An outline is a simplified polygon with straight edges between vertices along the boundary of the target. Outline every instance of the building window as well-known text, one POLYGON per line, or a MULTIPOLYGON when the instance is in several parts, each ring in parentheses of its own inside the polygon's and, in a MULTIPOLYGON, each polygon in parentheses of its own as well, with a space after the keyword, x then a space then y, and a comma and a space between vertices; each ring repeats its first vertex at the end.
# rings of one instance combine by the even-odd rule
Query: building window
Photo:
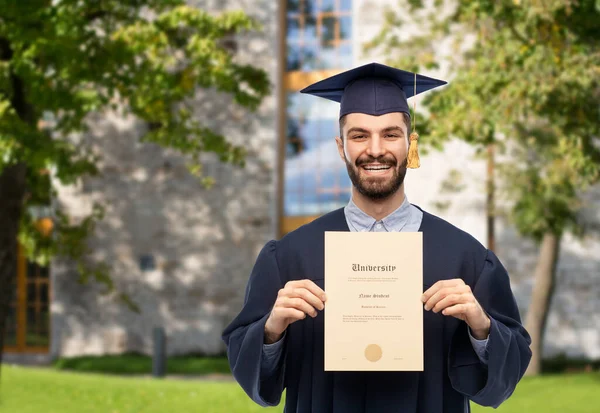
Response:
POLYGON ((285 145, 283 167, 283 215, 281 232, 286 233, 323 214, 346 204, 349 200, 351 184, 344 164, 339 157, 334 138, 338 135, 338 124, 339 104, 297 92, 312 83, 351 68, 353 64, 352 41, 352 0, 288 0, 285 12, 286 62, 284 76, 286 111, 281 115, 285 124, 285 145))
POLYGON ((20 247, 19 248, 16 272, 11 290, 12 292, 9 309, 5 339, 5 352, 47 352, 49 348, 50 330, 49 304, 50 300, 50 289, 49 268, 40 266, 32 262, 27 261, 20 247))

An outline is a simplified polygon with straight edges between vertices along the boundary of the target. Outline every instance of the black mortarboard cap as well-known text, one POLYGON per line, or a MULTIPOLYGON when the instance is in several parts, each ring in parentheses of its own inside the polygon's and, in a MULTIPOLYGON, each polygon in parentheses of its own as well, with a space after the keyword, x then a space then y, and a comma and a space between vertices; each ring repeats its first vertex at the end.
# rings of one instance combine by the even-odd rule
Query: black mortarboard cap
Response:
POLYGON ((320 81, 309 86, 299 92, 309 94, 335 101, 340 103, 340 117, 350 113, 363 113, 377 116, 392 112, 403 112, 411 116, 407 99, 415 95, 446 84, 447 82, 376 63, 371 63, 338 74, 320 81))

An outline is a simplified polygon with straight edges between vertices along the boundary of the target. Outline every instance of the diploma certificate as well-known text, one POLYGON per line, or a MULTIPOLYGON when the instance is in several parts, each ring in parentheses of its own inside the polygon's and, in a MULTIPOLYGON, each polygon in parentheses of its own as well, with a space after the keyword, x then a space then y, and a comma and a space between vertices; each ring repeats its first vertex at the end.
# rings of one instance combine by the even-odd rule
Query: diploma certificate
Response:
POLYGON ((423 293, 422 232, 325 232, 325 276, 324 285, 327 296, 324 313, 324 371, 423 371, 423 304, 420 299, 423 293))

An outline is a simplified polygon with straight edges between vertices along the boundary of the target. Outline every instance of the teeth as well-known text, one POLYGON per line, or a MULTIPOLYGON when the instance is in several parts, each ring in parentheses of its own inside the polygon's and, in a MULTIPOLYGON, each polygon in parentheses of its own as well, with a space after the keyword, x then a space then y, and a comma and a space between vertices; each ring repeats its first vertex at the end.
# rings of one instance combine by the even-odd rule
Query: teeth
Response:
POLYGON ((365 166, 364 169, 369 170, 386 170, 390 168, 390 166, 388 165, 386 166, 365 166))

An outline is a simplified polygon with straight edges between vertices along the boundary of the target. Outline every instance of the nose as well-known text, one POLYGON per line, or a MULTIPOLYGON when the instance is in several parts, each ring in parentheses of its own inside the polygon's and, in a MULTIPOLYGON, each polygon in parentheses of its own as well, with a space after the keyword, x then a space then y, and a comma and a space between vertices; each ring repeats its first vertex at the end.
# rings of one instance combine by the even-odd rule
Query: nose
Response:
POLYGON ((384 154, 384 150, 381 139, 378 135, 373 135, 369 141, 369 142, 367 150, 367 154, 375 158, 379 158, 378 157, 384 154))

